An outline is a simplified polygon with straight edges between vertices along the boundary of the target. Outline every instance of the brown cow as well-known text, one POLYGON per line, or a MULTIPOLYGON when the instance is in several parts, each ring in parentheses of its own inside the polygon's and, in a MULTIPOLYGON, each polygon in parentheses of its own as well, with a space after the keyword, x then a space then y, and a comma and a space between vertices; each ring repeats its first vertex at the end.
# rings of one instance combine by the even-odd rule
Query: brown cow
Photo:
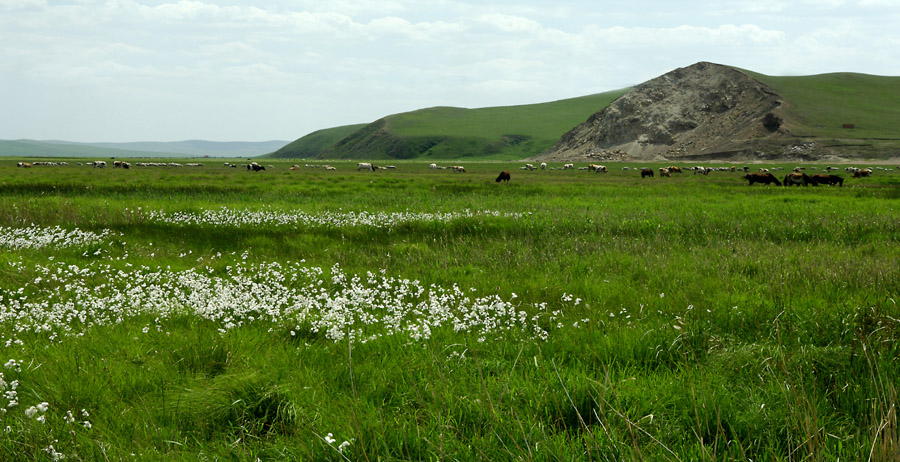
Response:
POLYGON ((511 175, 509 171, 501 171, 499 175, 496 180, 496 182, 500 183, 502 181, 510 182, 511 175))
POLYGON ((641 173, 641 177, 642 179, 648 176, 653 177, 654 173, 652 169, 650 168, 642 168, 641 173))
POLYGON ((801 186, 799 185, 806 186, 810 184, 816 185, 815 181, 811 177, 804 173, 794 172, 796 173, 789 173, 785 176, 783 181, 785 186, 790 186, 794 185, 801 186))
POLYGON ((821 184, 827 184, 832 186, 836 184, 842 187, 843 183, 843 177, 837 175, 831 174, 817 174, 811 176, 812 180, 815 182, 814 185, 821 184))
POLYGON ((756 182, 763 183, 767 185, 773 182, 778 186, 781 186, 781 182, 771 173, 749 173, 741 178, 748 180, 751 186, 756 182))
POLYGON ((661 177, 671 177, 670 170, 667 168, 660 168, 659 171, 661 177))

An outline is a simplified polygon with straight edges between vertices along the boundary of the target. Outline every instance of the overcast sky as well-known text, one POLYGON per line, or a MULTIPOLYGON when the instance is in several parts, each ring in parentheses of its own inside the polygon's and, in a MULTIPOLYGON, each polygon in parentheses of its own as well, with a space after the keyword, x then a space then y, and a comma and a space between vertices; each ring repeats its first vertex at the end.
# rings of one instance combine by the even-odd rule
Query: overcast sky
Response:
POLYGON ((383 116, 432 106, 487 107, 544 102, 625 88, 702 60, 731 65, 771 75, 807 75, 843 71, 900 76, 900 0, 794 1, 770 0, 694 1, 388 0, 291 0, 274 2, 215 0, 0 0, 0 139, 58 139, 74 141, 170 141, 190 139, 225 141, 293 140, 318 129, 373 121, 383 116))

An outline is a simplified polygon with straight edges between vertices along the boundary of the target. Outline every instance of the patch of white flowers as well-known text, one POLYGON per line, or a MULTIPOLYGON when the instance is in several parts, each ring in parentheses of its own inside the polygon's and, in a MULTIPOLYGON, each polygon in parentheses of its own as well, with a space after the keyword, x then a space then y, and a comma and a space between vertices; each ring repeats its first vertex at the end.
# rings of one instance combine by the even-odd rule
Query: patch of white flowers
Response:
POLYGON ((432 213, 414 212, 360 212, 328 211, 311 214, 299 210, 283 211, 269 209, 255 210, 236 210, 223 207, 219 209, 194 212, 132 211, 150 221, 178 225, 199 225, 241 227, 246 226, 259 226, 326 227, 352 227, 365 226, 377 228, 391 228, 401 223, 414 222, 436 222, 445 223, 464 218, 485 217, 520 218, 524 214, 516 213, 503 213, 495 211, 471 211, 467 209, 459 212, 432 213))
POLYGON ((0 227, 0 247, 15 249, 30 249, 76 247, 99 244, 108 238, 111 232, 107 229, 97 233, 77 229, 67 230, 58 226, 49 228, 33 225, 25 228, 16 228, 0 227))
MULTIPOLYGON (((53 425, 47 422, 50 415, 53 423, 60 423, 58 419, 53 419, 52 407, 48 402, 44 401, 28 407, 18 414, 15 409, 22 409, 19 405, 17 389, 21 386, 19 380, 8 381, 4 373, 0 371, 0 389, 6 402, 0 409, 0 423, 7 438, 15 438, 27 434, 35 427, 49 427, 53 425)), ((83 432, 92 428, 91 422, 87 419, 90 415, 86 409, 81 409, 79 422, 72 410, 67 411, 61 422, 71 435, 81 427, 83 432)), ((66 458, 65 454, 58 451, 51 444, 43 449, 52 460, 61 460, 66 458)), ((5 365, 7 370, 17 374, 21 372, 21 362, 11 358, 5 365)), ((44 428, 48 433, 50 435, 50 428, 44 428)), ((52 441, 58 443, 57 439, 52 441)))
POLYGON ((476 334, 480 341, 509 334, 547 339, 550 318, 560 315, 561 307, 551 316, 545 302, 524 307, 513 296, 507 301, 497 295, 474 297, 474 289, 464 290, 454 284, 450 287, 426 286, 417 281, 386 276, 384 271, 363 275, 347 274, 336 264, 328 270, 294 262, 250 263, 242 261, 218 270, 206 267, 177 271, 169 268, 125 265, 122 269, 100 261, 81 266, 51 260, 49 264, 26 268, 24 263, 9 262, 13 270, 36 272, 39 276, 15 291, 0 289, 0 320, 11 333, 29 332, 46 334, 50 339, 81 335, 93 326, 117 324, 135 316, 150 315, 160 320, 170 316, 188 314, 214 321, 223 333, 250 323, 267 322, 293 333, 317 333, 332 341, 369 342, 385 336, 404 336, 413 341, 429 339, 437 328, 476 334))

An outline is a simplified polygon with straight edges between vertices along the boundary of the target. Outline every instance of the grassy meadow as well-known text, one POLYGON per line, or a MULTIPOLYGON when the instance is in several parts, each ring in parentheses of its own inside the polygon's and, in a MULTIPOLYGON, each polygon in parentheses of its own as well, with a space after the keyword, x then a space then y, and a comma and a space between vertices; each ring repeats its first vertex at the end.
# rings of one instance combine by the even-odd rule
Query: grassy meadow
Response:
POLYGON ((393 162, 397 169, 358 173, 353 163, 333 162, 337 170, 304 167, 290 172, 290 161, 265 160, 272 168, 256 173, 210 161, 200 168, 136 167, 127 170, 81 166, 15 168, 16 159, 0 163, 0 431, 0 460, 568 460, 897 460, 900 456, 897 386, 900 374, 900 173, 877 169, 872 178, 846 178, 843 187, 750 186, 734 172, 641 179, 633 164, 610 164, 606 174, 574 170, 521 171, 517 162, 465 163, 466 173, 429 169, 426 162, 393 162), (509 184, 493 181, 501 169, 513 172, 509 184))

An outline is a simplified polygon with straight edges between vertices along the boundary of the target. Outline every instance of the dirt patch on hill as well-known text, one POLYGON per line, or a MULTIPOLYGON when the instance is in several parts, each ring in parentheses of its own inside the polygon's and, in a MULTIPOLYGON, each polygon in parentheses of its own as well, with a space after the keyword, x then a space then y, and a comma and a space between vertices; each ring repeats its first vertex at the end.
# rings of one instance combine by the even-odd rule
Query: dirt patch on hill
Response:
POLYGON ((711 63, 701 62, 685 68, 678 69, 639 85, 564 135, 554 147, 533 159, 543 161, 626 160, 739 161, 768 160, 819 160, 831 157, 840 160, 835 154, 817 143, 800 142, 785 129, 783 101, 772 88, 736 69, 711 63))

